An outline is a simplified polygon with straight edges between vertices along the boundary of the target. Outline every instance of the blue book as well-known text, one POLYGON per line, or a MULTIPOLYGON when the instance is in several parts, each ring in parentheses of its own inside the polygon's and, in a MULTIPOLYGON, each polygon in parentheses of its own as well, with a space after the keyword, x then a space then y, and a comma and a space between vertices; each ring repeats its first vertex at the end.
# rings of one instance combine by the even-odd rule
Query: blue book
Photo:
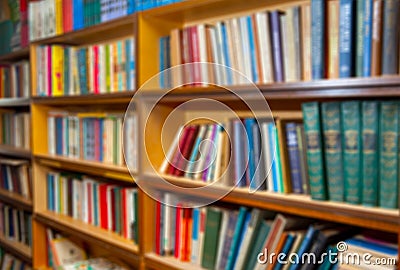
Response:
POLYGON ((246 142, 244 136, 245 131, 242 123, 239 119, 232 122, 233 128, 233 151, 234 165, 235 163, 234 170, 235 170, 234 177, 234 184, 239 187, 245 186, 245 181, 246 177, 245 170, 246 172, 245 163, 247 151, 246 153, 243 146, 246 142))
MULTIPOLYGON (((286 240, 281 252, 281 253, 286 255, 285 256, 283 259, 284 260, 288 259, 285 257, 287 256, 289 252, 291 247, 292 247, 293 243, 296 238, 297 237, 293 234, 289 233, 287 236, 286 240)), ((275 266, 273 270, 278 270, 282 269, 283 265, 284 264, 281 264, 277 261, 275 266)))
MULTIPOLYGON (((225 23, 221 23, 221 27, 223 46, 223 51, 225 60, 225 64, 227 67, 231 67, 231 60, 229 56, 229 52, 228 51, 230 47, 229 47, 227 34, 226 27, 225 23)), ((232 70, 229 68, 225 68, 227 77, 227 83, 228 85, 232 85, 233 83, 233 79, 232 70)))
POLYGON ((364 12, 363 36, 364 40, 363 41, 363 76, 366 77, 370 77, 371 75, 371 65, 372 43, 372 36, 373 14, 373 0, 365 0, 364 5, 365 14, 364 12))
POLYGON ((99 161, 103 162, 103 139, 104 123, 104 119, 100 118, 99 119, 95 120, 99 122, 99 134, 100 132, 99 139, 99 143, 98 148, 99 146, 99 161))
POLYGON ((80 29, 84 27, 84 4, 83 0, 73 0, 72 7, 73 5, 73 29, 74 31, 80 29))
POLYGON ((326 18, 325 14, 325 1, 317 0, 311 0, 311 47, 312 55, 311 53, 312 75, 312 79, 316 80, 325 78, 325 22, 326 18))
POLYGON ((252 18, 251 16, 247 16, 248 34, 249 34, 248 39, 249 39, 250 53, 251 62, 252 78, 253 82, 258 82, 259 80, 257 65, 257 60, 255 44, 254 31, 253 32, 254 27, 253 26, 252 18))
POLYGON ((355 17, 355 4, 354 0, 340 0, 339 29, 339 78, 346 78, 354 76, 354 49, 355 45, 354 36, 355 29, 354 25, 355 17))
MULTIPOLYGON (((163 72, 165 68, 165 37, 161 37, 159 40, 159 72, 163 72)), ((165 78, 164 74, 166 73, 162 73, 162 74, 160 77, 160 88, 165 88, 165 78)))
POLYGON ((52 174, 47 174, 47 196, 48 210, 53 211, 54 211, 54 199, 53 195, 54 187, 54 178, 52 174))
MULTIPOLYGON (((200 210, 199 208, 195 208, 193 209, 192 218, 193 218, 192 225, 192 244, 194 241, 198 241, 199 237, 200 218, 200 210)), ((197 260, 197 256, 198 254, 194 252, 192 252, 191 255, 191 260, 192 262, 197 260)), ((199 248, 201 248, 200 246, 199 248)))
MULTIPOLYGON (((125 42, 125 53, 126 61, 125 65, 126 81, 126 89, 128 90, 132 90, 133 86, 131 84, 130 76, 131 60, 131 56, 133 59, 134 55, 131 55, 131 49, 130 51, 131 45, 130 43, 133 42, 129 39, 126 39, 125 42)), ((128 5, 129 7, 129 4, 128 5)))
POLYGON ((300 151, 298 143, 297 130, 296 132, 297 123, 286 123, 286 141, 289 160, 289 164, 291 176, 292 192, 295 193, 303 193, 302 178, 301 172, 300 155, 300 151))
POLYGON ((277 11, 271 11, 270 14, 269 18, 270 22, 272 49, 272 53, 274 68, 274 78, 275 82, 283 82, 284 80, 283 58, 282 53, 282 45, 280 25, 280 13, 277 11))
POLYGON ((254 152, 253 135, 253 131, 252 127, 255 123, 256 125, 256 120, 253 118, 246 118, 244 121, 246 131, 247 135, 247 142, 246 147, 247 145, 248 162, 248 166, 246 172, 246 182, 247 186, 251 186, 249 185, 254 181, 255 171, 255 161, 254 152))
POLYGON ((232 245, 231 245, 229 253, 228 260, 226 264, 225 270, 231 270, 235 264, 237 257, 238 251, 239 249, 242 236, 242 232, 244 227, 245 222, 247 218, 247 208, 245 207, 240 207, 237 222, 234 233, 232 241, 232 245))
MULTIPOLYGON (((308 230, 297 252, 296 252, 300 259, 301 257, 302 259, 302 255, 307 252, 310 248, 314 238, 316 230, 313 225, 311 225, 308 230)), ((301 266, 301 260, 299 263, 293 264, 290 266, 289 270, 296 270, 300 268, 301 266)))
POLYGON ((55 133, 56 139, 56 154, 58 155, 62 155, 63 153, 63 118, 61 117, 57 117, 55 118, 56 130, 56 135, 55 133))
POLYGON ((128 0, 127 5, 127 13, 129 14, 133 14, 136 10, 135 4, 135 0, 128 0))
POLYGON ((79 82, 80 94, 86 94, 88 93, 87 84, 87 74, 86 70, 87 62, 87 53, 86 48, 80 48, 78 52, 78 64, 79 82))
POLYGON ((346 244, 360 247, 374 251, 386 254, 389 256, 393 256, 397 257, 398 256, 398 252, 397 248, 387 245, 362 239, 358 238, 352 238, 347 240, 346 239, 346 244))

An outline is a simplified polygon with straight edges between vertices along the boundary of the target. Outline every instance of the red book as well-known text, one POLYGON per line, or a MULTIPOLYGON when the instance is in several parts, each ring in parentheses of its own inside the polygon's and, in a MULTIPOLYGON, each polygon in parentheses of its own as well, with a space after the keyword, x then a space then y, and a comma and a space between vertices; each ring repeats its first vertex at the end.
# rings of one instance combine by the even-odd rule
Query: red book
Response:
POLYGON ((94 45, 93 48, 94 65, 93 74, 93 79, 94 93, 98 94, 99 92, 99 49, 98 45, 94 45))
MULTIPOLYGON (((177 168, 176 168, 179 163, 179 161, 181 157, 181 151, 184 147, 184 144, 189 131, 190 126, 185 126, 187 127, 184 127, 180 135, 179 140, 178 147, 175 151, 174 155, 169 166, 167 170, 167 174, 172 175, 174 175, 177 168)), ((179 136, 179 134, 176 135, 179 136)))
POLYGON ((183 211, 180 204, 178 204, 176 208, 176 212, 175 229, 175 250, 174 248, 175 255, 174 253, 175 258, 179 259, 180 257, 181 240, 182 220, 182 211, 183 211))
POLYGON ((21 32, 21 47, 27 47, 29 42, 29 41, 28 32, 29 34, 28 27, 28 7, 27 0, 20 0, 20 8, 21 32))
POLYGON ((52 72, 51 73, 52 67, 52 46, 47 46, 47 83, 48 81, 47 90, 47 94, 48 96, 52 96, 52 80, 51 76, 52 72))
POLYGON ((126 198, 126 188, 122 188, 120 189, 121 195, 121 216, 122 232, 122 236, 126 238, 130 238, 129 237, 127 229, 127 217, 126 198))
POLYGON ((100 227, 107 230, 108 228, 108 215, 107 211, 108 206, 107 199, 107 188, 108 184, 100 184, 99 187, 99 193, 100 219, 100 227))
POLYGON ((183 250, 182 259, 184 261, 190 261, 190 255, 191 247, 190 249, 191 237, 191 231, 192 213, 192 209, 188 208, 185 208, 184 211, 184 226, 185 226, 183 239, 184 241, 184 246, 183 250))
MULTIPOLYGON (((182 150, 182 154, 183 158, 180 159, 177 167, 180 168, 185 168, 186 166, 186 162, 190 157, 190 155, 192 151, 193 145, 196 139, 199 127, 199 126, 196 125, 191 127, 186 138, 184 142, 184 145, 182 150)), ((174 171, 174 175, 178 176, 182 176, 184 175, 184 171, 178 169, 174 171)))
MULTIPOLYGON (((200 62, 200 55, 199 42, 197 26, 192 26, 190 29, 190 50, 189 50, 191 62, 197 63, 200 62)), ((192 67, 194 85, 201 85, 202 76, 201 75, 201 69, 200 64, 194 64, 192 67)))
POLYGON ((158 200, 156 203, 156 234, 155 239, 155 251, 157 255, 161 255, 161 204, 158 200))

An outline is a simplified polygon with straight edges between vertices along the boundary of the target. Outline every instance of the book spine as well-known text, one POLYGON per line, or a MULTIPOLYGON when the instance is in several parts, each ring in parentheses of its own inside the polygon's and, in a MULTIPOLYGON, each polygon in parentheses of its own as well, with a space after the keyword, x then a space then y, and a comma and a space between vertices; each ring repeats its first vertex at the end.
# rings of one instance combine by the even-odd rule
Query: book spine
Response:
POLYGON ((363 55, 364 49, 364 36, 365 28, 364 30, 365 11, 366 5, 365 1, 358 1, 356 4, 356 26, 355 33, 356 37, 355 40, 356 44, 355 57, 355 76, 360 77, 363 75, 363 68, 364 64, 363 63, 364 59, 363 55))
POLYGON ((270 17, 270 21, 272 46, 272 52, 274 67, 274 78, 275 82, 283 82, 284 80, 284 75, 282 53, 282 48, 280 24, 280 18, 279 20, 280 15, 278 11, 273 11, 269 13, 270 17))
POLYGON ((325 1, 315 0, 311 0, 311 52, 312 78, 313 80, 325 78, 325 1))
POLYGON ((327 181, 328 185, 329 199, 335 201, 343 201, 344 197, 342 151, 341 129, 340 112, 340 104, 336 102, 328 102, 322 104, 322 113, 325 154, 325 166, 327 170, 327 181))
POLYGON ((381 74, 381 56, 382 34, 382 12, 383 0, 374 0, 373 5, 373 14, 372 37, 372 41, 371 64, 371 76, 376 76, 381 74))
POLYGON ((380 126, 380 139, 379 143, 380 147, 379 156, 380 156, 379 169, 380 174, 379 179, 380 179, 379 188, 380 192, 379 197, 379 206, 386 208, 398 208, 398 202, 398 152, 398 105, 396 102, 388 101, 384 101, 381 103, 380 126))
POLYGON ((339 77, 339 57, 338 53, 339 45, 339 1, 338 0, 334 1, 328 1, 328 17, 327 21, 329 26, 328 30, 327 28, 329 38, 328 47, 328 78, 330 79, 339 77))
POLYGON ((362 105, 362 174, 363 183, 362 204, 369 206, 378 206, 378 143, 379 119, 379 107, 377 101, 364 101, 362 105))
POLYGON ((300 159, 300 153, 296 129, 296 123, 286 123, 286 140, 289 160, 291 179, 292 192, 297 193, 303 193, 302 182, 300 159))
POLYGON ((346 78, 354 76, 354 44, 355 46, 354 37, 354 21, 355 17, 354 12, 354 6, 355 4, 353 0, 340 0, 339 40, 339 78, 346 78))
POLYGON ((343 160, 344 182, 344 193, 345 201, 350 203, 357 204, 361 203, 361 191, 362 187, 361 178, 362 166, 361 159, 361 126, 360 103, 357 101, 348 101, 341 103, 341 107, 343 144, 343 160))
POLYGON ((399 27, 399 1, 384 1, 383 16, 383 33, 382 56, 382 65, 381 69, 383 75, 393 74, 397 74, 398 68, 399 36, 398 25, 399 27))
POLYGON ((364 4, 365 5, 364 10, 365 8, 363 27, 363 63, 362 76, 367 77, 371 76, 372 48, 372 31, 373 25, 372 27, 373 21, 373 0, 366 0, 364 4))
POLYGON ((216 261, 216 256, 218 244, 219 236, 220 225, 221 225, 222 214, 219 210, 212 208, 208 208, 207 210, 206 225, 204 241, 203 250, 203 254, 201 266, 207 269, 213 269, 216 261))

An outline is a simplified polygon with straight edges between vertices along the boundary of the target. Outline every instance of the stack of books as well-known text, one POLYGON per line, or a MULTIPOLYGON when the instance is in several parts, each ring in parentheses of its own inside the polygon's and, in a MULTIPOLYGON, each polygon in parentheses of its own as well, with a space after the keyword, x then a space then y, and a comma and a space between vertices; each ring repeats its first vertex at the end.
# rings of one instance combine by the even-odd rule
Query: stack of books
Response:
POLYGON ((24 262, 18 259, 12 255, 8 253, 3 253, 5 252, 2 248, 1 251, 1 269, 20 270, 30 270, 32 269, 31 266, 24 262))
POLYGON ((23 244, 28 246, 32 246, 32 214, 12 207, 1 202, 0 203, 0 232, 3 236, 9 240, 19 242, 23 244))
POLYGON ((7 98, 30 97, 30 76, 29 61, 23 61, 8 65, 0 65, 0 98, 7 98))
POLYGON ((1 177, 0 182, 0 188, 20 195, 27 199, 32 199, 32 183, 31 168, 28 161, 24 160, 0 158, 0 173, 1 177))
POLYGON ((0 143, 2 144, 11 146, 28 150, 30 149, 30 114, 22 112, 23 113, 6 112, 2 112, 0 118, 1 122, 0 123, 2 130, 0 134, 0 143))

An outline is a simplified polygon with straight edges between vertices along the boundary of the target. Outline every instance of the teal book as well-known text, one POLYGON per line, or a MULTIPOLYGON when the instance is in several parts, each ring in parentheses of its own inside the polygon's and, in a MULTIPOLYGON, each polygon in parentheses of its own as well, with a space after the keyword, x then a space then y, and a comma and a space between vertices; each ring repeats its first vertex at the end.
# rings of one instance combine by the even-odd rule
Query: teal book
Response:
POLYGON ((249 256, 246 264, 244 268, 242 269, 248 270, 252 270, 257 264, 258 263, 257 258, 259 253, 262 252, 263 246, 271 228, 271 221, 266 221, 264 220, 261 224, 259 230, 255 232, 254 233, 258 236, 254 239, 254 243, 250 246, 249 252, 249 256))
POLYGON ((378 206, 378 150, 379 122, 379 103, 376 101, 363 101, 361 106, 362 114, 362 179, 363 183, 362 198, 362 204, 368 206, 378 206))
POLYGON ((328 191, 329 199, 333 201, 344 201, 344 187, 343 174, 342 147, 341 132, 340 109, 340 102, 327 102, 322 104, 322 116, 324 140, 325 160, 325 164, 327 177, 328 191))
POLYGON ((311 102, 309 103, 303 103, 302 106, 304 129, 306 140, 307 163, 308 171, 308 177, 310 189, 311 197, 316 200, 327 200, 327 191, 326 182, 324 174, 324 160, 321 129, 319 104, 316 102, 311 102))
POLYGON ((238 217, 233 236, 232 242, 229 253, 228 258, 225 269, 228 270, 233 268, 235 264, 239 250, 241 237, 246 217, 247 213, 248 212, 246 207, 240 207, 238 217))
POLYGON ((361 204, 361 194, 362 186, 361 173, 362 169, 361 164, 361 120, 360 101, 346 101, 341 103, 341 116, 343 144, 343 155, 344 189, 344 193, 345 201, 354 204, 361 204))
POLYGON ((399 129, 398 118, 398 103, 393 101, 384 101, 381 103, 380 126, 380 138, 379 142, 380 148, 380 159, 379 164, 380 174, 379 199, 380 197, 379 206, 386 208, 398 208, 398 133, 399 129))

